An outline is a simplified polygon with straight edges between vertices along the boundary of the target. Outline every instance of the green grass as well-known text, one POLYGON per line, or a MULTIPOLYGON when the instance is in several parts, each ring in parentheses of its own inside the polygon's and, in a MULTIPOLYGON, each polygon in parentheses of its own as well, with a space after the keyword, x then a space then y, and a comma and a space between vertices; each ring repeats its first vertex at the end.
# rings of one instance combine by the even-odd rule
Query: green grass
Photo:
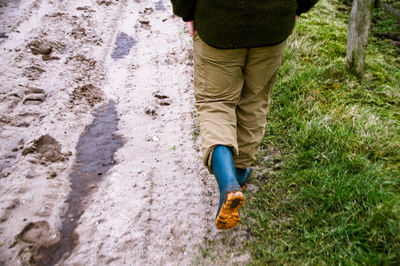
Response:
MULTIPOLYGON (((368 49, 366 75, 361 81, 346 72, 345 65, 347 26, 350 12, 339 12, 347 7, 335 0, 320 2, 313 11, 302 16, 288 44, 278 80, 274 89, 272 106, 267 121, 267 128, 263 142, 264 153, 259 156, 258 169, 251 178, 251 182, 261 188, 255 193, 246 193, 247 201, 242 214, 242 221, 250 235, 250 240, 245 244, 252 257, 250 264, 257 265, 273 264, 352 265, 400 265, 400 69, 399 50, 387 41, 379 40, 376 34, 390 31, 399 34, 399 27, 390 22, 390 18, 384 17, 380 23, 375 25, 368 49)), ((378 17, 383 15, 376 11, 378 17)))

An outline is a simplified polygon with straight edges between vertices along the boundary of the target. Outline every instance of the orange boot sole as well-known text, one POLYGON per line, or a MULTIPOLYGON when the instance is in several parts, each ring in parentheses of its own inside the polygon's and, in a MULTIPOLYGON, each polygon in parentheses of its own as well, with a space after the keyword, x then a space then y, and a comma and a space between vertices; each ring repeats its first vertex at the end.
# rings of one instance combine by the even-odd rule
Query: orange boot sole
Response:
POLYGON ((216 219, 216 225, 217 229, 224 230, 232 228, 236 226, 240 221, 239 208, 243 206, 245 198, 242 191, 235 191, 233 192, 229 192, 226 194, 224 202, 219 213, 216 219))

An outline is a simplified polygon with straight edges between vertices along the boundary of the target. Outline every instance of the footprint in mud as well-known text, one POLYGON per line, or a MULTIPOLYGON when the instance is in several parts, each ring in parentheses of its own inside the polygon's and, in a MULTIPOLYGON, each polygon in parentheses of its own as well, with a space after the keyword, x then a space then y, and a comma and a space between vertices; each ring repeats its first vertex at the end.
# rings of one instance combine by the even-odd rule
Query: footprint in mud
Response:
POLYGON ((24 227, 22 231, 16 236, 16 240, 18 241, 22 241, 26 243, 31 243, 31 244, 48 239, 51 237, 50 231, 50 227, 47 221, 40 221, 38 222, 30 223, 24 227))
POLYGON ((37 65, 35 65, 25 68, 24 75, 25 76, 30 80, 33 81, 38 79, 46 70, 37 65))
POLYGON ((27 110, 23 110, 16 115, 18 116, 14 116, 10 117, 10 125, 14 127, 27 128, 31 126, 35 121, 37 122, 41 122, 45 117, 45 115, 38 112, 31 111, 27 110))
POLYGON ((1 212, 0 217, 0 223, 2 223, 8 220, 8 218, 11 212, 20 205, 20 201, 17 199, 13 199, 9 205, 1 212))
POLYGON ((23 104, 28 105, 28 104, 32 104, 36 105, 40 104, 45 101, 46 97, 45 91, 42 89, 31 87, 25 91, 25 96, 23 99, 23 104))
POLYGON ((32 222, 26 225, 19 234, 15 238, 15 242, 9 247, 11 248, 17 245, 20 247, 18 254, 20 260, 22 265, 37 265, 41 258, 41 249, 57 242, 57 237, 53 234, 49 225, 47 221, 39 221, 37 222, 32 222))

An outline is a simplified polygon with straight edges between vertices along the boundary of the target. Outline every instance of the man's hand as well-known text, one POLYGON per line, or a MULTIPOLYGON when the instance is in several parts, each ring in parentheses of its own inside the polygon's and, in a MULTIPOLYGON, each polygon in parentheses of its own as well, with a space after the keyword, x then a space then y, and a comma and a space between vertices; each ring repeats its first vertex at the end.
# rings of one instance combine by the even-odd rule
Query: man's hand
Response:
POLYGON ((188 21, 187 23, 186 21, 186 26, 191 36, 194 37, 195 29, 194 21, 188 21))

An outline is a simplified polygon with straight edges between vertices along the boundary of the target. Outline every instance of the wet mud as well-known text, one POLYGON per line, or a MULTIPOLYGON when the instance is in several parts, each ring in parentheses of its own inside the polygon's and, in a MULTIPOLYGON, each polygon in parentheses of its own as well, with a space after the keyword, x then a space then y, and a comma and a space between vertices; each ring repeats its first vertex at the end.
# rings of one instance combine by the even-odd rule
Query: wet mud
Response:
POLYGON ((124 58, 124 57, 128 56, 131 49, 136 43, 136 41, 130 36, 125 33, 121 32, 119 32, 117 36, 115 44, 116 46, 111 56, 115 60, 124 58))
POLYGON ((94 121, 86 129, 81 136, 77 145, 77 156, 74 169, 70 175, 71 186, 71 190, 67 200, 68 206, 61 229, 59 242, 49 247, 42 247, 39 251, 41 258, 38 265, 55 265, 64 256, 68 256, 69 254, 78 243, 79 239, 79 235, 73 231, 77 225, 78 221, 85 209, 85 199, 95 186, 115 163, 113 156, 116 151, 122 146, 122 139, 114 134, 117 130, 118 120, 115 104, 112 102, 107 105, 100 108, 94 114, 94 121))

